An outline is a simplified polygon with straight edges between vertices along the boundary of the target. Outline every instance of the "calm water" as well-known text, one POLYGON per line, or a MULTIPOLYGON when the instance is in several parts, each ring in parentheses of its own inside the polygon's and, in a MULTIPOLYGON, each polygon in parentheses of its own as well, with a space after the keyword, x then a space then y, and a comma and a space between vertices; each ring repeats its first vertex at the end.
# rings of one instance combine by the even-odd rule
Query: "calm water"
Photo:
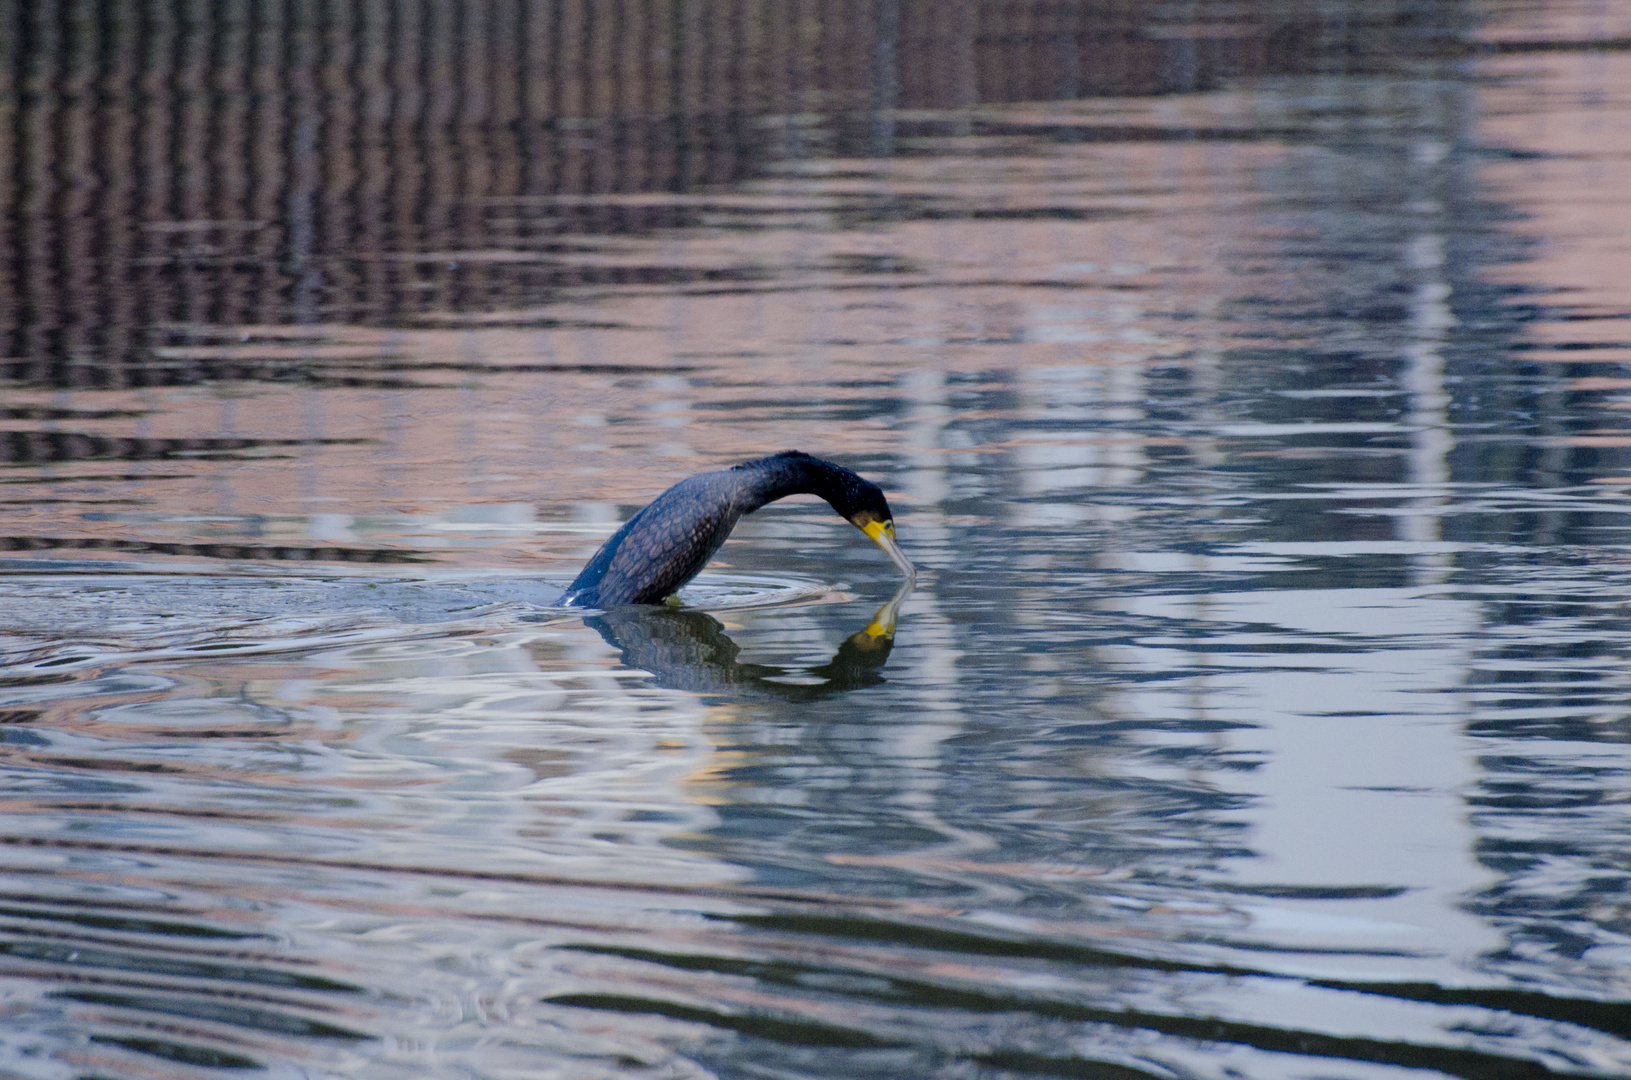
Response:
POLYGON ((545 50, 532 6, 497 4, 484 38, 409 5, 359 8, 305 35, 300 13, 76 18, 13 12, 7 111, 0 420, 0 1075, 24 1077, 1339 1078, 1631 1076, 1631 203, 1631 25, 1621 4, 1446 5, 1455 21, 1334 40, 1331 23, 1211 24, 1190 5, 1157 5, 1134 36, 994 28, 977 3, 941 28, 908 3, 844 32, 897 49, 847 92, 836 47, 764 31, 775 95, 706 50, 731 39, 709 7, 650 86, 594 68, 672 11, 551 6, 586 41, 582 71, 545 50), (907 595, 884 555, 813 499, 780 503, 748 519, 679 608, 585 616, 555 606, 567 580, 615 525, 673 481, 788 446, 840 460, 882 483, 921 579, 907 595), (673 104, 736 93, 732 110, 673 104))

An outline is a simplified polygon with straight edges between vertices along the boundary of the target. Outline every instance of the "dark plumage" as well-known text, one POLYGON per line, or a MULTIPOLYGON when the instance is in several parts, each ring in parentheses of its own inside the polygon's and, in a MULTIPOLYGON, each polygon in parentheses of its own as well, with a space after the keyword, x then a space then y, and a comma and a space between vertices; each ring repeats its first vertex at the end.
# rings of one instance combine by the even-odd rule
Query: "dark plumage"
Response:
POLYGON ((730 469, 691 476, 670 488, 628 521, 594 555, 568 589, 564 604, 591 607, 660 603, 698 574, 722 545, 741 516, 774 501, 795 494, 814 494, 826 500, 835 510, 879 544, 910 578, 914 568, 894 543, 891 511, 880 488, 852 471, 796 450, 742 463, 730 469))

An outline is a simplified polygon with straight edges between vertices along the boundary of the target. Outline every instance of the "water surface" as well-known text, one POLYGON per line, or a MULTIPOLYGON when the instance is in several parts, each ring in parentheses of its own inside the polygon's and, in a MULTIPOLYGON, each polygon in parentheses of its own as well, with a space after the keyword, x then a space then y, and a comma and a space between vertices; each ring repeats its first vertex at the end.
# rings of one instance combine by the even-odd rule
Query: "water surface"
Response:
POLYGON ((662 37, 655 7, 575 8, 545 32, 541 7, 467 5, 462 29, 412 5, 275 19, 229 6, 193 20, 29 17, 9 113, 0 514, 0 1074, 30 1077, 1403 1077, 1607 1077, 1631 1074, 1629 881, 1631 402, 1631 220, 1612 186, 1631 155, 1629 29, 1608 6, 1487 3, 1425 21, 1225 15, 1210 23, 1155 4, 1138 27, 1018 23, 1019 9, 935 23, 909 3, 881 22, 803 21, 727 49, 710 7, 648 83, 610 43, 662 37), (566 582, 616 524, 678 478, 791 446, 839 460, 883 484, 920 581, 904 595, 892 564, 822 503, 790 499, 750 517, 676 608, 588 615, 556 606, 566 582), (89 32, 106 42, 89 83, 72 81, 89 32), (825 33, 888 46, 836 54, 810 44, 825 33))

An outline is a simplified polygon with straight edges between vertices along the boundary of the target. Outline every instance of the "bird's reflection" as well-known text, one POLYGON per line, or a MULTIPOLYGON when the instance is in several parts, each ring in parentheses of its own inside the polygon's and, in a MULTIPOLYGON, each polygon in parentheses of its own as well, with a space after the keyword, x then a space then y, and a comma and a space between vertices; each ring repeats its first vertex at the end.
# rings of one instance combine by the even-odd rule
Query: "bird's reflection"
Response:
POLYGON ((624 665, 649 672, 661 688, 732 697, 766 697, 794 701, 811 701, 885 682, 880 672, 892 651, 899 607, 913 590, 909 580, 875 614, 866 627, 847 638, 829 662, 816 667, 796 669, 738 662, 739 647, 726 633, 721 623, 708 613, 651 606, 632 606, 613 609, 583 619, 619 652, 624 665), (781 681, 792 674, 813 676, 823 681, 813 684, 781 681))

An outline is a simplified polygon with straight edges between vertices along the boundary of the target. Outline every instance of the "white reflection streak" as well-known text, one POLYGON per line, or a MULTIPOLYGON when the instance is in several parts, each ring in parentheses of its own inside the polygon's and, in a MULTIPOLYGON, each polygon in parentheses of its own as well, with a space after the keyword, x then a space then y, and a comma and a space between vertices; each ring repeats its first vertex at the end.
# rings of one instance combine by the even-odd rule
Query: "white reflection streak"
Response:
MULTIPOLYGON (((1422 657, 1423 686, 1439 691, 1437 717, 1417 724, 1413 733, 1437 762, 1440 814, 1422 814, 1423 826, 1436 821, 1436 828, 1420 828, 1410 837, 1416 847, 1431 844, 1449 857, 1437 873, 1437 893, 1445 907, 1441 929, 1469 954, 1489 939, 1490 927, 1460 910, 1459 898, 1487 885, 1489 876, 1472 853, 1477 841, 1461 812, 1463 792, 1473 785, 1479 770, 1462 723, 1472 707, 1456 689, 1467 685, 1473 643, 1478 638, 1483 610, 1478 604, 1439 601, 1461 624, 1459 633, 1446 639, 1446 646, 1422 657)), ((1442 539, 1444 506, 1449 498, 1452 477, 1449 456, 1455 445, 1447 414, 1451 400, 1445 381, 1444 343, 1457 321, 1449 302, 1453 290, 1445 272, 1445 236, 1439 231, 1423 231, 1409 240, 1404 252, 1405 267, 1416 274, 1416 285, 1410 305, 1409 340, 1404 350, 1400 382, 1407 399, 1407 423, 1412 432, 1408 468, 1409 483, 1421 494, 1409 504, 1411 512, 1394 516, 1396 535, 1403 540, 1436 543, 1442 539)), ((1451 579, 1455 556, 1447 550, 1423 550, 1411 556, 1414 585, 1427 590, 1451 579)), ((1424 139, 1414 147, 1414 160, 1429 182, 1450 147, 1436 139, 1424 139)), ((1427 200, 1421 209, 1436 212, 1439 203, 1427 200)), ((1401 871, 1411 860, 1401 859, 1401 871)))
MULTIPOLYGON (((1456 321, 1448 303, 1452 287, 1443 279, 1444 237, 1437 233, 1423 233, 1413 238, 1404 252, 1408 267, 1422 272, 1410 306, 1411 341, 1405 348, 1401 379, 1409 410, 1407 421, 1412 433, 1407 475, 1413 488, 1427 493, 1409 503, 1414 512, 1395 516, 1396 530, 1400 539, 1427 543, 1441 540, 1442 516, 1438 511, 1447 498, 1450 475, 1448 457, 1454 445, 1447 415, 1450 398, 1445 389, 1443 345, 1448 330, 1456 321)), ((1446 579, 1450 569, 1450 555, 1441 552, 1414 556, 1417 585, 1435 584, 1446 579)))
MULTIPOLYGON (((653 418, 654 426, 660 428, 684 428, 691 424, 692 394, 689 380, 683 376, 653 376, 647 384, 658 399, 647 407, 653 418)), ((694 452, 689 443, 677 438, 682 433, 674 432, 675 440, 654 444, 651 452, 671 457, 689 457, 694 452)))
MULTIPOLYGON (((1462 898, 1487 884, 1490 875, 1475 860, 1462 796, 1474 776, 1463 723, 1467 708, 1453 689, 1464 683, 1469 647, 1480 617, 1477 604, 1441 594, 1453 566, 1442 552, 1414 554, 1414 584, 1401 589, 1283 592, 1248 598, 1270 606, 1254 618, 1313 636, 1362 635, 1380 641, 1420 638, 1413 648, 1358 647, 1337 665, 1300 672, 1243 674, 1236 688, 1257 693, 1257 734, 1241 738, 1266 754, 1254 782, 1262 800, 1251 814, 1255 845, 1264 857, 1242 877, 1316 884, 1380 885, 1405 889, 1393 898, 1274 905, 1252 912, 1255 919, 1341 914, 1372 922, 1372 947, 1390 939, 1395 946, 1465 959, 1500 944, 1488 925, 1462 909, 1462 898), (1367 630, 1366 618, 1381 618, 1381 626, 1367 630)), ((1407 396, 1412 443, 1407 468, 1415 512, 1397 517, 1400 540, 1438 542, 1450 475, 1443 344, 1454 319, 1448 304, 1450 285, 1443 279, 1444 239, 1426 231, 1410 241, 1404 252, 1405 270, 1418 274, 1400 379, 1407 396)), ((1441 156, 1423 152, 1417 158, 1430 166, 1441 156)))
MULTIPOLYGON (((958 671, 962 653, 953 629, 940 610, 932 577, 909 601, 909 618, 900 635, 919 659, 914 666, 915 699, 922 711, 920 722, 895 727, 891 759, 920 766, 905 772, 914 782, 895 797, 921 826, 947 837, 947 844, 934 850, 938 855, 963 854, 991 847, 991 839, 980 831, 958 829, 943 819, 935 809, 947 771, 929 766, 940 757, 939 747, 962 727, 963 698, 958 671)), ((939 554, 951 548, 951 538, 943 519, 943 504, 950 491, 946 455, 940 451, 944 433, 953 419, 944 372, 922 369, 905 374, 900 389, 906 403, 902 439, 909 468, 901 474, 902 484, 912 501, 911 538, 905 546, 918 565, 940 567, 939 554), (933 552, 926 560, 921 552, 933 552)))
MULTIPOLYGON (((1375 898, 1284 900, 1249 907, 1257 931, 1279 942, 1330 933, 1323 919, 1344 918, 1366 946, 1468 958, 1501 944, 1486 922, 1462 910, 1463 897, 1487 885, 1490 875, 1474 860, 1463 795, 1474 774, 1463 724, 1467 707, 1453 691, 1462 683, 1480 614, 1477 604, 1442 594, 1450 564, 1432 555, 1418 557, 1413 585, 1388 589, 1265 590, 1138 601, 1123 606, 1148 614, 1164 603, 1175 620, 1278 625, 1293 639, 1355 642, 1340 661, 1285 661, 1277 670, 1215 654, 1212 661, 1234 669, 1221 678, 1227 692, 1210 701, 1210 716, 1239 724, 1230 741, 1238 753, 1262 759, 1247 781, 1250 805, 1242 814, 1253 853, 1228 868, 1239 882, 1402 887, 1400 894, 1375 898)), ((1400 539, 1438 542, 1450 475, 1443 346, 1452 324, 1441 234, 1418 235, 1405 249, 1403 272, 1418 275, 1401 372, 1413 438, 1407 469, 1415 513, 1401 516, 1400 539)), ((1376 958, 1375 970, 1395 975, 1409 969, 1410 960, 1376 958)), ((1151 648, 1144 662, 1153 670, 1175 659, 1151 648)))
POLYGON ((1133 507, 1092 501, 1078 493, 1086 489, 1135 486, 1144 474, 1149 459, 1144 444, 1132 434, 1143 417, 1144 367, 1137 363, 1023 369, 1014 373, 1020 430, 1012 454, 1018 469, 1020 490, 1028 499, 1014 507, 1013 526, 1046 528, 1083 522, 1125 520, 1137 512, 1133 507), (1086 427, 1094 421, 1114 421, 1114 426, 1086 427), (1084 422, 1082 429, 1064 426, 1072 421, 1084 422))
MULTIPOLYGON (((1208 475, 1227 461, 1217 433, 1224 419, 1220 401, 1224 380, 1222 356, 1217 348, 1203 348, 1197 352, 1191 370, 1193 400, 1198 403, 1197 418, 1200 422, 1189 440, 1189 450, 1197 475, 1208 475)), ((1207 673, 1215 668, 1215 659, 1210 650, 1196 651, 1191 662, 1198 672, 1185 681, 1185 700, 1193 720, 1199 722, 1213 720, 1213 698, 1217 689, 1216 677, 1207 673)), ((1218 725, 1207 741, 1220 757, 1235 749, 1226 726, 1218 725)), ((1196 599, 1196 618, 1210 618, 1210 593, 1202 593, 1196 599)), ((1198 564, 1192 569, 1201 574, 1208 574, 1211 557, 1202 551, 1187 556, 1198 564)), ((1188 779, 1195 784, 1212 782, 1212 777, 1197 769, 1188 779)), ((1219 302, 1217 297, 1205 297, 1198 302, 1198 307, 1215 310, 1219 302)), ((1218 517, 1218 510, 1207 511, 1209 517, 1218 517)))

